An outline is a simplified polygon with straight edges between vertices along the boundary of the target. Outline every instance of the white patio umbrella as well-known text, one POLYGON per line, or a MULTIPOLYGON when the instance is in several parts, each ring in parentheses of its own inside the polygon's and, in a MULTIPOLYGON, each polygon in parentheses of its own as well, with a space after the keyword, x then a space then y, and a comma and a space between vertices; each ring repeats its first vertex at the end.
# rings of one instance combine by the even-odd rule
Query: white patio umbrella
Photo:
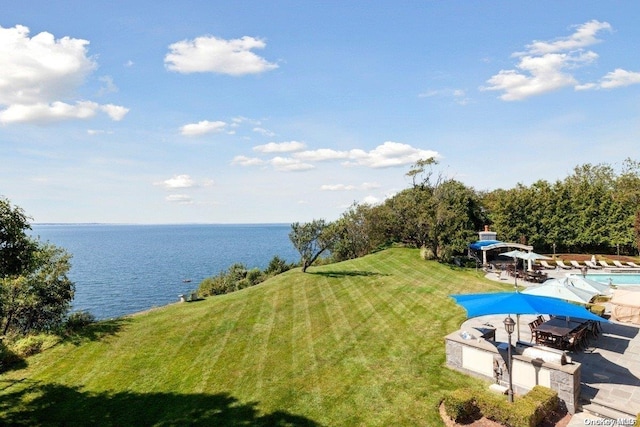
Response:
POLYGON ((511 251, 498 254, 498 256, 511 257, 512 259, 513 257, 515 274, 514 279, 514 285, 517 292, 517 258, 518 258, 524 254, 525 252, 517 250, 513 250, 511 251))
POLYGON ((533 252, 523 252, 522 255, 518 256, 518 258, 529 261, 529 269, 531 269, 531 263, 532 261, 541 260, 548 260, 552 259, 552 258, 533 252))
POLYGON ((561 299, 567 301, 575 302, 583 304, 589 303, 599 292, 590 291, 573 286, 567 281, 563 279, 550 279, 541 284, 528 287, 522 293, 533 295, 543 296, 561 299))
POLYGON ((583 289, 591 292, 595 292, 600 295, 611 295, 613 291, 609 285, 589 279, 576 275, 569 274, 565 277, 557 280, 565 281, 569 283, 573 286, 577 288, 583 289))

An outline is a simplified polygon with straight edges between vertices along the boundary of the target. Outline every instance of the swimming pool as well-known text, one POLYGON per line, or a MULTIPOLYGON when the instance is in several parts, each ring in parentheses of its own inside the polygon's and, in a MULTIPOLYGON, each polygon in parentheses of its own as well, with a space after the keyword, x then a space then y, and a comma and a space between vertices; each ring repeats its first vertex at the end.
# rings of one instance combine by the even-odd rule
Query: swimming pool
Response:
POLYGON ((640 274, 622 273, 590 273, 586 275, 586 278, 602 283, 607 284, 611 284, 619 286, 640 286, 640 274))

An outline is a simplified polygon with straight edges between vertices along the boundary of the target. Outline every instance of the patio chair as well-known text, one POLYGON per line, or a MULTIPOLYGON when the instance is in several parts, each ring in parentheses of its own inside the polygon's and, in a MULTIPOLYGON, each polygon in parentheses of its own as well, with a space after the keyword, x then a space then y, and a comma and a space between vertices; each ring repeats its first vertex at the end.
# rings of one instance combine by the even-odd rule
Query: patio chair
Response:
POLYGON ((549 264, 544 260, 539 260, 540 264, 543 268, 550 269, 555 269, 556 267, 549 264))
POLYGON ((588 268, 595 269, 599 269, 603 268, 591 261, 587 260, 586 259, 585 264, 588 268))
POLYGON ((538 342, 538 334, 536 330, 538 323, 534 320, 528 324, 530 328, 531 333, 531 337, 530 342, 538 342))
POLYGON ((570 263, 574 268, 581 269, 583 266, 578 263, 578 262, 574 260, 571 260, 569 261, 570 263))
POLYGON ((564 347, 574 351, 583 350, 588 347, 589 343, 587 337, 587 327, 582 327, 572 334, 570 335, 568 339, 563 342, 564 347))
POLYGON ((557 266, 563 269, 572 269, 572 267, 568 266, 561 260, 557 260, 556 263, 557 266))
POLYGON ((615 266, 621 268, 625 268, 628 266, 623 265, 620 261, 616 260, 614 260, 612 261, 615 266))

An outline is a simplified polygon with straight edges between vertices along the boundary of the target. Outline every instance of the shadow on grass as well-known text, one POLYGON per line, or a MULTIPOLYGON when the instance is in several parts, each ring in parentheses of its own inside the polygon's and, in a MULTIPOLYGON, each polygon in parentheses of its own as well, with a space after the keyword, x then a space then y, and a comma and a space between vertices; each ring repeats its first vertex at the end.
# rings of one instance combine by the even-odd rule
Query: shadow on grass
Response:
POLYGON ((62 340, 78 345, 90 341, 96 341, 106 338, 104 337, 115 335, 122 330, 124 326, 131 322, 131 319, 124 317, 114 319, 96 322, 86 326, 76 331, 71 332, 64 336, 62 340))
POLYGON ((347 277, 362 276, 386 276, 386 274, 376 272, 356 270, 344 270, 340 271, 334 270, 328 271, 317 271, 309 272, 307 273, 317 275, 335 278, 347 277))
POLYGON ((27 383, 19 381, 7 384, 0 383, 0 389, 5 392, 0 400, 0 424, 16 426, 62 426, 66 425, 81 426, 185 426, 320 426, 310 419, 283 411, 275 411, 264 415, 259 412, 257 402, 244 403, 226 393, 210 395, 204 394, 150 393, 143 394, 130 392, 109 393, 105 392, 88 392, 77 388, 54 384, 27 383), (17 390, 11 391, 14 386, 17 390))

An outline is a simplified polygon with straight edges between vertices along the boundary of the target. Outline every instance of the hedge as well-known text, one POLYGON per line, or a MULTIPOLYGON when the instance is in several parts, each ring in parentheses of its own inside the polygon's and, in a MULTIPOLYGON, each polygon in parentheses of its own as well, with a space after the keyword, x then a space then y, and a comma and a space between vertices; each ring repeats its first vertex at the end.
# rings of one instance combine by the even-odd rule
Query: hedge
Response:
POLYGON ((455 422, 473 419, 480 414, 503 425, 511 427, 534 427, 538 425, 559 406, 559 400, 556 392, 548 388, 536 385, 529 393, 515 400, 513 405, 506 400, 505 396, 486 391, 478 391, 474 392, 468 389, 461 389, 455 390, 445 396, 444 403, 447 413, 455 422))

